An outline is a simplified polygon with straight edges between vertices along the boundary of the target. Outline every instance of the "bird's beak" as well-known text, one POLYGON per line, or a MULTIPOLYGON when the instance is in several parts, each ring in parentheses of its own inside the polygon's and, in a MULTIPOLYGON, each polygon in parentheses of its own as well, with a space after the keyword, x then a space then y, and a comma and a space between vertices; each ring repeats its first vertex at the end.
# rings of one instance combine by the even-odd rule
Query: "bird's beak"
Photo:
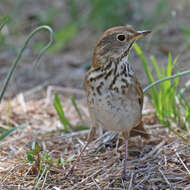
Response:
POLYGON ((148 34, 152 32, 150 30, 146 30, 144 31, 137 31, 137 33, 136 33, 131 37, 130 42, 132 40, 136 40, 142 37, 147 35, 148 34))

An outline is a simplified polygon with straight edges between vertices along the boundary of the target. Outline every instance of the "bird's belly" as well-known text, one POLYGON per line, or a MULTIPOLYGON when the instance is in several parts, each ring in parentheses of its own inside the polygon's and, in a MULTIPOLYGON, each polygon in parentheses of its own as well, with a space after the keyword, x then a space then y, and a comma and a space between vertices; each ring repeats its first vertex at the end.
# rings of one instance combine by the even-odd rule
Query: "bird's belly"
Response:
POLYGON ((132 100, 128 98, 126 97, 128 96, 123 96, 116 94, 105 93, 102 97, 95 100, 94 105, 94 114, 95 118, 98 123, 102 127, 107 130, 120 131, 124 131, 128 132, 134 127, 141 121, 141 107, 140 107, 138 102, 135 98, 132 100))

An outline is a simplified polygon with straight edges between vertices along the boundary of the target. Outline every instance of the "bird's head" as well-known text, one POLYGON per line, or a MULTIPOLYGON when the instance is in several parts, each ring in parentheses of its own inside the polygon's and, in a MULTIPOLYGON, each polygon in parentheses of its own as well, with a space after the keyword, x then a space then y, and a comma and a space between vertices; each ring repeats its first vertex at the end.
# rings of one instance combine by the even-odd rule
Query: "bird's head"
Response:
POLYGON ((94 52, 93 58, 93 62, 92 66, 94 67, 98 67, 100 66, 110 59, 118 59, 120 60, 128 56, 129 52, 132 47, 134 42, 138 39, 150 33, 152 31, 147 30, 143 31, 137 31, 132 27, 128 25, 126 26, 119 26, 111 28, 107 30, 102 34, 97 43, 94 52))

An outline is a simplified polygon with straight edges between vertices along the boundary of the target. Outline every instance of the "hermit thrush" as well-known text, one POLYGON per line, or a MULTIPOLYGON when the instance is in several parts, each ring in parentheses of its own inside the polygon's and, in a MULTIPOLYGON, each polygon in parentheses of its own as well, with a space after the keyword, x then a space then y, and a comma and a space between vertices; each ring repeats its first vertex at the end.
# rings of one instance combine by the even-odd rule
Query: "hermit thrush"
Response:
POLYGON ((87 102, 91 120, 91 130, 89 134, 88 141, 86 145, 81 152, 69 173, 71 173, 76 163, 79 159, 83 152, 94 136, 96 127, 100 125, 103 129, 121 132, 125 139, 125 154, 122 178, 125 179, 127 166, 128 148, 128 140, 129 136, 142 135, 140 136, 148 137, 144 129, 142 121, 143 93, 141 86, 136 77, 131 63, 128 62, 128 55, 135 41, 140 38, 150 33, 150 31, 137 31, 130 26, 117 26, 119 27, 114 27, 105 31, 99 39, 94 50, 92 65, 85 77, 84 83, 84 87, 87 97, 87 102))

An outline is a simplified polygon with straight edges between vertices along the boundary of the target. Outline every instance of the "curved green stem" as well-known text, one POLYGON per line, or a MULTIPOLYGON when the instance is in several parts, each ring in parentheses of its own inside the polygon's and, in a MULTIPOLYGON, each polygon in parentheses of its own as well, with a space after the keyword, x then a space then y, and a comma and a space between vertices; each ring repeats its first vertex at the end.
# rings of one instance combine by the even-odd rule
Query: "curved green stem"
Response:
POLYGON ((180 77, 185 75, 190 74, 190 70, 186 70, 186 71, 181 72, 168 77, 165 77, 150 84, 146 87, 143 89, 144 94, 147 90, 148 90, 154 86, 155 86, 161 83, 162 82, 173 79, 177 77, 180 77))
POLYGON ((1 31, 5 24, 9 21, 9 17, 7 15, 5 18, 4 16, 1 20, 0 18, 0 31, 1 31))
POLYGON ((39 30, 45 29, 49 31, 50 35, 50 39, 48 43, 40 52, 36 60, 38 62, 41 57, 50 46, 52 43, 54 39, 54 33, 51 27, 50 27, 46 25, 42 25, 44 26, 40 26, 33 30, 28 36, 25 43, 24 44, 24 45, 17 56, 15 61, 13 63, 12 67, 10 69, 4 84, 2 90, 0 94, 0 103, 6 90, 8 84, 15 70, 18 63, 21 58, 24 51, 31 39, 39 30))

